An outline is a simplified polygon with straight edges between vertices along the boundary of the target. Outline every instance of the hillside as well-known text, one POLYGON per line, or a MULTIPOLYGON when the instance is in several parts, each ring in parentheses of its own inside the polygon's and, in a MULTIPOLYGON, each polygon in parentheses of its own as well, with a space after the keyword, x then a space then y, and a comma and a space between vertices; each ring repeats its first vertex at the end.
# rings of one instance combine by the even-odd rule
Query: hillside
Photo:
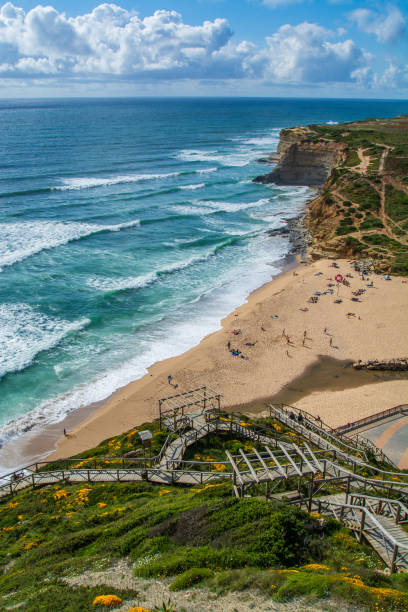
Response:
POLYGON ((309 203, 305 221, 311 232, 311 256, 315 258, 328 255, 351 256, 372 260, 376 269, 395 273, 406 274, 408 270, 408 115, 391 119, 367 119, 363 121, 338 125, 312 125, 307 127, 282 130, 278 151, 279 162, 272 172, 256 178, 256 182, 286 184, 300 184, 319 187, 319 196, 309 203))
MULTIPOLYGON (((33 486, 3 497, 0 502, 0 523, 2 534, 0 549, 0 593, 2 610, 47 611, 63 610, 72 612, 107 609, 109 601, 118 610, 159 610, 170 612, 186 610, 245 610, 335 610, 340 605, 342 610, 405 610, 408 604, 408 574, 389 575, 382 560, 373 549, 355 539, 347 526, 329 516, 288 504, 285 497, 297 483, 299 494, 307 499, 314 476, 316 491, 326 481, 326 494, 344 490, 348 472, 332 481, 302 459, 294 472, 278 444, 284 444, 294 458, 294 439, 305 453, 309 451, 301 436, 272 417, 256 419, 219 413, 213 424, 221 426, 222 431, 206 435, 189 445, 176 471, 173 463, 171 481, 183 474, 195 474, 196 485, 158 484, 165 472, 151 468, 154 459, 141 457, 141 442, 136 429, 101 443, 98 447, 67 461, 44 464, 36 473, 36 477, 55 484, 33 486), (234 497, 227 453, 238 462, 241 478, 247 481, 245 496, 234 497), (265 439, 278 445, 265 473, 257 458, 265 463, 265 439), (122 478, 133 479, 138 464, 143 465, 139 482, 114 482, 122 478), (272 497, 261 483, 266 474, 274 485, 272 497), (248 481, 247 461, 251 462, 257 479, 248 481), (62 479, 57 482, 59 470, 63 470, 62 479), (95 599, 108 594, 112 599, 95 599)), ((378 483, 379 494, 406 494, 393 488, 406 486, 396 469, 378 462, 370 449, 372 466, 357 463, 368 453, 360 450, 355 456, 355 487, 360 482, 378 483), (391 469, 392 481, 384 484, 367 478, 377 478, 378 465, 391 469)), ((167 443, 169 448, 177 442, 177 435, 160 431, 158 421, 141 426, 153 433, 152 455, 167 443)), ((318 457, 330 457, 334 454, 326 451, 318 457)), ((319 449, 308 439, 316 454, 319 449)), ((35 483, 32 474, 27 482, 35 483)))

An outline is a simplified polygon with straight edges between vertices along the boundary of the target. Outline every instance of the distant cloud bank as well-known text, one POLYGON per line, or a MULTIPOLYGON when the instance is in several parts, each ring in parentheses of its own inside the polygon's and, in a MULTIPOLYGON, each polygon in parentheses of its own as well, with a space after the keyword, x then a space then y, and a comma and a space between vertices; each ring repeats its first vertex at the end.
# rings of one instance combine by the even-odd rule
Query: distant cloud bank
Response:
MULTIPOLYGON (((306 22, 296 25, 284 25, 267 37, 262 47, 244 40, 235 41, 228 20, 220 18, 194 26, 184 23, 181 15, 175 11, 159 10, 141 20, 136 12, 128 11, 115 4, 102 4, 87 14, 69 17, 50 6, 39 6, 27 12, 7 1, 0 9, 0 77, 3 82, 12 80, 65 82, 74 79, 79 82, 94 81, 139 81, 149 82, 194 79, 201 81, 252 79, 280 84, 358 83, 364 87, 376 86, 384 82, 388 87, 408 85, 407 68, 391 64, 382 76, 372 71, 373 57, 348 37, 343 29, 332 31, 315 24, 306 22)), ((369 10, 361 10, 350 13, 350 19, 362 29, 377 36, 379 40, 389 41, 402 34, 405 24, 399 11, 389 10, 385 22, 369 10)), ((284 3, 265 0, 265 4, 276 5, 284 3)))

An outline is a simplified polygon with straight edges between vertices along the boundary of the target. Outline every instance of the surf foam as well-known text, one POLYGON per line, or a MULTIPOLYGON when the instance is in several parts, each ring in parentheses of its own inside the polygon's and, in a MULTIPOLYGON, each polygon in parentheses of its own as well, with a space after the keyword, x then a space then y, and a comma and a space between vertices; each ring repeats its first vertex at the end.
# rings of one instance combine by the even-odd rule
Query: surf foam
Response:
POLYGON ((49 317, 24 303, 5 304, 0 305, 0 379, 7 373, 20 371, 32 363, 40 352, 51 349, 61 342, 69 334, 82 329, 90 323, 89 319, 85 318, 71 322, 49 317))
POLYGON ((139 219, 114 225, 100 225, 77 222, 31 221, 16 223, 0 223, 0 273, 4 267, 10 266, 42 251, 64 245, 72 241, 78 240, 93 234, 107 231, 113 232, 140 225, 139 219))

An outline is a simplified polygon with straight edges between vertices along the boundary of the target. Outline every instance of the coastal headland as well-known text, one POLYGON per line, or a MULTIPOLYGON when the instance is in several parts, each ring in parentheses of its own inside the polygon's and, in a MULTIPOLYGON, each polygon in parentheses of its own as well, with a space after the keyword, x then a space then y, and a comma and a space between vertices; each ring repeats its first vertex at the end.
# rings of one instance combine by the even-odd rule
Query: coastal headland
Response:
MULTIPOLYGON (((101 407, 59 441, 51 459, 73 455, 158 415, 157 399, 206 384, 223 394, 223 408, 262 412, 267 401, 293 403, 321 417, 333 427, 406 402, 408 395, 408 380, 404 375, 370 372, 354 372, 349 364, 359 360, 404 358, 408 353, 408 284, 402 275, 385 281, 384 273, 406 272, 408 220, 408 186, 406 182, 407 126, 402 117, 391 120, 374 120, 334 126, 313 126, 283 130, 278 150, 278 166, 256 181, 310 185, 319 188, 319 195, 308 205, 304 221, 310 246, 302 261, 249 296, 248 300, 222 321, 222 328, 182 355, 152 365, 144 377, 119 390, 101 407), (369 275, 362 277, 350 261, 362 258, 368 261, 369 275), (340 273, 347 284, 337 283, 335 278, 340 273)), ((38 439, 31 440, 22 454, 35 456, 38 439)))

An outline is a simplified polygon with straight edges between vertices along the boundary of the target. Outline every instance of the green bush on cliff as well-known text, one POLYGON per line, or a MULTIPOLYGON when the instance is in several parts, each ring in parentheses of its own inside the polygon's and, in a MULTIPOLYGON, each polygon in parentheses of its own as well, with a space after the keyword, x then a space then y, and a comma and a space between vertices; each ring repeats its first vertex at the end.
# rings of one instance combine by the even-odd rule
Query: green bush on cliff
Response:
POLYGON ((408 195, 392 186, 393 185, 386 185, 386 193, 385 209, 388 216, 395 221, 399 221, 404 219, 408 217, 408 195))
POLYGON ((360 225, 360 228, 366 230, 379 228, 383 228, 384 226, 381 220, 376 217, 370 213, 367 213, 364 220, 360 225))
POLYGON ((357 228, 353 225, 348 225, 342 224, 337 228, 336 233, 339 236, 346 235, 357 231, 357 228))

